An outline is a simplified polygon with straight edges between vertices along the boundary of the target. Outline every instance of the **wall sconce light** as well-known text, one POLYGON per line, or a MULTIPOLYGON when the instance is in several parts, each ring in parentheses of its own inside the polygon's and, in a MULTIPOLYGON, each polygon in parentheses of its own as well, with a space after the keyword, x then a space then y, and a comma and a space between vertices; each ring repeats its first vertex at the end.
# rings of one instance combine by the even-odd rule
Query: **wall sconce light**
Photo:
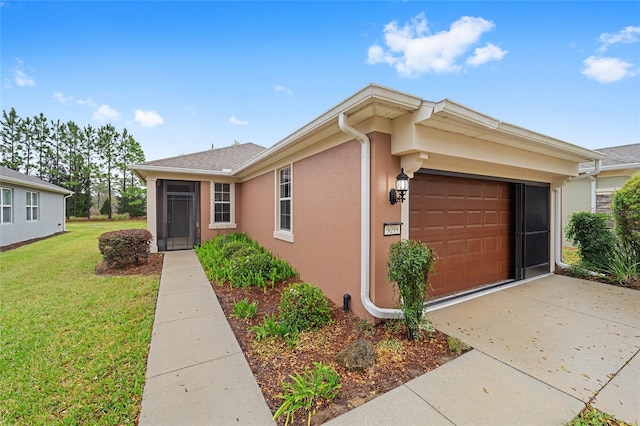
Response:
POLYGON ((397 175, 396 180, 396 188, 390 190, 389 197, 390 204, 393 205, 399 201, 402 203, 405 199, 405 195, 408 190, 409 186, 409 177, 404 173, 404 169, 401 167, 401 172, 397 175))

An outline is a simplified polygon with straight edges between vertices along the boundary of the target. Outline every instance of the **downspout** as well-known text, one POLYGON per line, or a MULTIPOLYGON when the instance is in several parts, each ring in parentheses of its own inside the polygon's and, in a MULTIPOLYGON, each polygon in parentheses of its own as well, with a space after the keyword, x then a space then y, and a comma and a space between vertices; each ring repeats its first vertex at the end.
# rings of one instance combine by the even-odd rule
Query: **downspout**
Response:
MULTIPOLYGON (((556 217, 555 216, 556 228, 556 238, 555 261, 556 265, 564 269, 570 268, 570 266, 562 261, 562 217, 561 206, 562 200, 561 191, 564 185, 555 189, 555 201, 556 207, 555 211, 556 217)), ((569 181, 581 180, 582 179, 589 178, 593 179, 593 177, 597 176, 601 170, 602 160, 595 160, 595 166, 593 170, 582 175, 575 176, 569 179, 569 181)))
POLYGON ((347 122, 345 114, 341 113, 339 116, 339 126, 342 131, 354 137, 361 142, 361 249, 361 286, 360 293, 361 301, 364 307, 370 314, 376 318, 395 319, 404 317, 402 311, 397 309, 381 308, 377 306, 371 301, 370 294, 370 139, 363 133, 350 126, 347 122))
POLYGON ((63 204, 63 231, 66 231, 66 205, 67 199, 71 197, 73 194, 73 193, 65 196, 64 195, 63 204))

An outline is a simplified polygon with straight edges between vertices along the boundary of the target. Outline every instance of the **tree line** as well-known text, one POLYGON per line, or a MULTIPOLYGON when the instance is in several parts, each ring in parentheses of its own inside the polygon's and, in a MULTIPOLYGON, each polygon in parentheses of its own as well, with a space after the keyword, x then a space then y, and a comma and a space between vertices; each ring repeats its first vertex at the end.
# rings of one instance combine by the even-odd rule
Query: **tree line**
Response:
POLYGON ((113 211, 112 206, 117 205, 117 213, 129 213, 132 218, 144 215, 146 210, 146 190, 136 176, 128 169, 128 165, 145 161, 145 156, 141 146, 126 129, 119 131, 110 123, 97 128, 87 125, 82 128, 72 121, 48 120, 43 113, 32 117, 21 118, 12 107, 9 112, 3 110, 0 122, 0 164, 9 168, 65 188, 73 192, 66 203, 66 216, 84 217, 91 218, 91 206, 98 208, 102 214, 112 218, 113 211))

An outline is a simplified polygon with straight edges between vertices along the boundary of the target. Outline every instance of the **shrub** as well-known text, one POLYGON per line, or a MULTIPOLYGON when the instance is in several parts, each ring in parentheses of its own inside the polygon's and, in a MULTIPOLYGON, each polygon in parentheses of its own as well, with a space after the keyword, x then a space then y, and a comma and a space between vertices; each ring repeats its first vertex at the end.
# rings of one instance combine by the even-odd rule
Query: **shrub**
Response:
POLYGON ((607 267, 603 270, 607 275, 608 279, 612 282, 623 285, 628 286, 632 285, 637 278, 640 277, 640 268, 639 255, 630 244, 620 243, 613 255, 607 262, 607 267))
POLYGON ((615 220, 615 226, 616 232, 623 243, 631 246, 637 255, 640 255, 640 173, 637 173, 628 180, 619 190, 614 193, 611 206, 613 215, 615 220))
POLYGON ((320 288, 308 283, 295 283, 284 289, 278 307, 280 318, 280 323, 290 330, 299 331, 309 330, 321 327, 331 322, 330 308, 328 302, 320 288))
POLYGON ((142 229, 126 229, 124 230, 112 231, 104 233, 99 237, 99 249, 103 256, 104 261, 107 266, 121 268, 136 264, 146 263, 148 258, 149 248, 149 244, 152 238, 152 234, 148 230, 142 229))
POLYGON ((299 410, 305 411, 308 415, 306 424, 310 425, 312 416, 315 411, 313 408, 314 404, 318 404, 317 400, 331 400, 337 396, 340 386, 339 381, 340 377, 334 367, 318 362, 313 362, 315 369, 307 369, 303 374, 297 373, 290 376, 291 382, 282 382, 283 393, 275 397, 285 400, 282 404, 276 411, 273 417, 273 421, 285 413, 286 417, 285 425, 294 422, 295 413, 299 410))
POLYGON ((387 264, 387 276, 390 281, 395 282, 400 294, 400 304, 403 312, 409 340, 418 340, 420 336, 420 326, 423 320, 424 301, 426 297, 428 274, 433 270, 437 257, 434 251, 421 241, 413 240, 405 240, 391 244, 387 264))
POLYGON ((232 257, 230 262, 228 279, 231 285, 237 287, 247 287, 254 286, 263 287, 265 280, 269 278, 272 265, 272 258, 270 254, 253 249, 243 248, 237 251, 232 257))
POLYGON ((584 266, 598 271, 606 269, 609 259, 613 256, 616 246, 616 240, 615 236, 608 227, 607 224, 610 219, 609 215, 602 213, 579 212, 572 215, 566 229, 567 238, 577 247, 584 266))
POLYGON ((233 312, 232 316, 243 319, 250 319, 256 317, 258 310, 258 301, 249 302, 246 298, 237 302, 233 303, 233 312))

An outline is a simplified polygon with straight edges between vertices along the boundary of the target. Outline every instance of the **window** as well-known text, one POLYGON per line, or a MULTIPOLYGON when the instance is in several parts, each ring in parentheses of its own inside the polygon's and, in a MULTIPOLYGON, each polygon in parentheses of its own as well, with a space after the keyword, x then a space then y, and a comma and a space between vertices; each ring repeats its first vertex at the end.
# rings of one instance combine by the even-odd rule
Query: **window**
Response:
POLYGON ((26 215, 27 221, 38 221, 38 208, 39 196, 37 192, 32 192, 26 191, 26 215))
POLYGON ((292 227, 292 212, 291 208, 292 196, 292 191, 291 168, 289 167, 279 170, 279 188, 280 192, 279 199, 279 230, 291 231, 292 227))
POLYGON ((231 183, 211 182, 210 189, 212 204, 210 218, 209 229, 232 229, 237 227, 235 220, 235 210, 234 206, 235 190, 235 184, 231 183))
POLYGON ((231 191, 229 183, 214 183, 214 223, 227 223, 231 222, 231 191))
POLYGON ((273 237, 289 242, 294 242, 293 235, 293 186, 292 165, 278 170, 275 173, 276 188, 275 195, 276 199, 275 210, 275 227, 273 237))
POLYGON ((9 188, 0 188, 0 204, 1 212, 0 223, 11 223, 12 221, 13 190, 9 188))

